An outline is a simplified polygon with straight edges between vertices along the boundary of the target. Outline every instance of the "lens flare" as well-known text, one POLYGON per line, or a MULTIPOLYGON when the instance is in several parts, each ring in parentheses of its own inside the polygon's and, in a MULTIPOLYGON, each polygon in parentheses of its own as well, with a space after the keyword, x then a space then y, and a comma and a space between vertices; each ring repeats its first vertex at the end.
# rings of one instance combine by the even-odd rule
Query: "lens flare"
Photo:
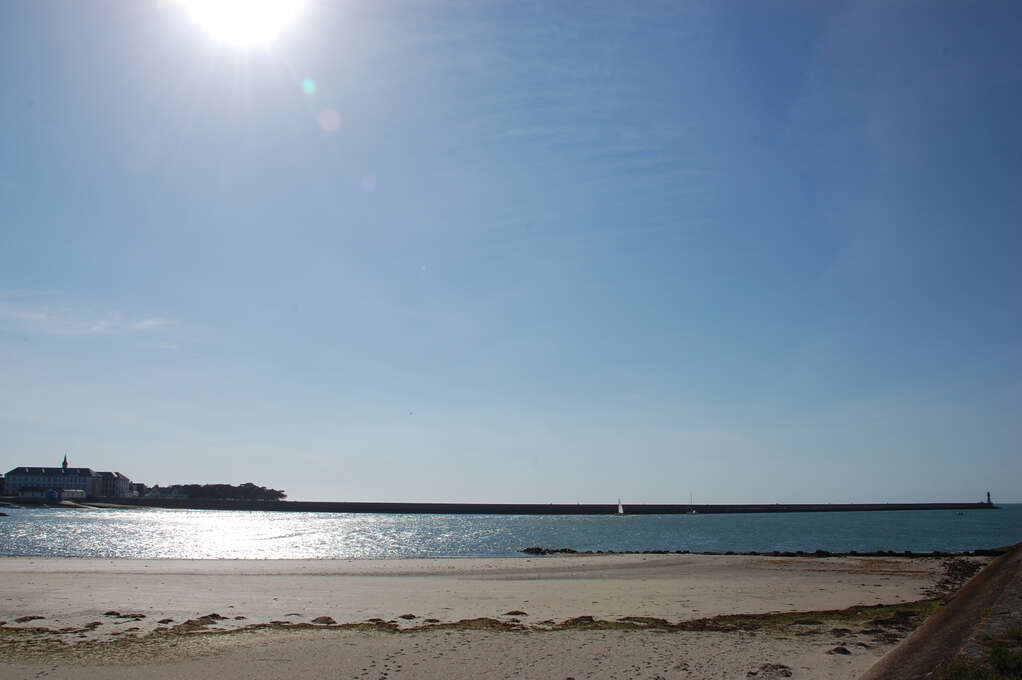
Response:
POLYGON ((303 92, 308 95, 312 95, 316 93, 317 87, 315 81, 310 78, 306 78, 301 82, 301 87, 303 92))
POLYGON ((295 18, 302 6, 304 0, 181 0, 191 17, 216 40, 242 47, 266 44, 274 41, 282 30, 295 18))
POLYGON ((318 122, 322 130, 329 132, 335 132, 341 127, 342 121, 341 115, 334 109, 323 109, 318 115, 318 122))

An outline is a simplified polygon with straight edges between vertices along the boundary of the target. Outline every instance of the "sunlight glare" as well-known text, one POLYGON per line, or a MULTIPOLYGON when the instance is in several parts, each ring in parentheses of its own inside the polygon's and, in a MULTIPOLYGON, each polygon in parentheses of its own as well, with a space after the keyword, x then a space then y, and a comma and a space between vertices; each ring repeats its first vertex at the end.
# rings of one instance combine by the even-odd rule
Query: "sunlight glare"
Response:
POLYGON ((301 8, 304 0, 182 0, 190 16, 216 40, 242 47, 259 45, 273 42, 282 30, 290 23, 301 8))

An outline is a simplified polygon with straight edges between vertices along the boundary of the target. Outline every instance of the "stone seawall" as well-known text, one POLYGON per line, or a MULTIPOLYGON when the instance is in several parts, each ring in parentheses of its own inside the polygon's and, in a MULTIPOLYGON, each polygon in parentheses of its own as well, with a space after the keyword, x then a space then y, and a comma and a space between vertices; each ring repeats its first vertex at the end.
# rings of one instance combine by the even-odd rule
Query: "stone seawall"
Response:
MULTIPOLYGON (((202 499, 170 499, 124 498, 111 500, 120 505, 146 507, 191 509, 248 510, 306 512, 416 514, 555 515, 605 515, 617 513, 617 504, 483 504, 461 503, 407 503, 263 501, 202 499)), ((648 504, 624 505, 625 514, 689 514, 693 511, 699 514, 879 511, 912 510, 964 510, 995 509, 994 504, 981 503, 896 503, 874 504, 744 504, 710 505, 648 504)))

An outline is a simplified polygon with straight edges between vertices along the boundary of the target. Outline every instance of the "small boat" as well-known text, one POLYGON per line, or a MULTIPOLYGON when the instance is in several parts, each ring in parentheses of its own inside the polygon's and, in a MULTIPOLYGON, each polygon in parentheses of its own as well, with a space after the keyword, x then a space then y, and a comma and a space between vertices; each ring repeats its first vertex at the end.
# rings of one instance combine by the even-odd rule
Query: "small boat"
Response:
POLYGON ((619 499, 618 503, 617 514, 619 515, 623 515, 624 511, 623 506, 620 499, 619 499))

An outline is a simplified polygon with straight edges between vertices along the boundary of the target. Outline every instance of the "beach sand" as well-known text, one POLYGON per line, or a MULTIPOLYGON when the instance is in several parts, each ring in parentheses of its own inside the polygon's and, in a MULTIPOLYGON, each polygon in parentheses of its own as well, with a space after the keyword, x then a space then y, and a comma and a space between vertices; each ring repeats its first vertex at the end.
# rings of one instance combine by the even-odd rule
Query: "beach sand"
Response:
MULTIPOLYGON (((948 571, 940 558, 866 557, 787 557, 704 555, 576 555, 509 559, 196 561, 0 558, 0 678, 80 678, 84 665, 92 678, 350 678, 355 679, 460 678, 856 678, 937 606, 929 601, 948 571)), ((954 558, 981 564, 985 558, 954 558)))

